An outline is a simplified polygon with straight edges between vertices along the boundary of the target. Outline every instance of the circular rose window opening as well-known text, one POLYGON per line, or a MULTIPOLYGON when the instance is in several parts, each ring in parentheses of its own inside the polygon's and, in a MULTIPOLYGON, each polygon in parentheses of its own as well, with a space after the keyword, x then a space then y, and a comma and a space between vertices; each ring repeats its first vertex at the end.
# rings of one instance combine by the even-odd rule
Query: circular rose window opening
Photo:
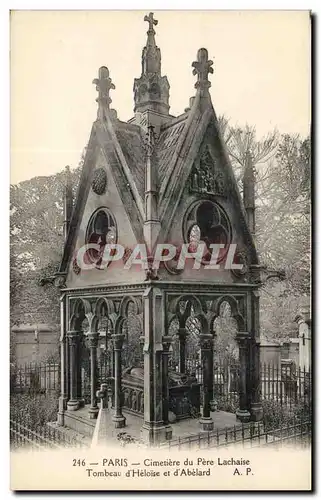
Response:
POLYGON ((206 246, 203 256, 203 263, 207 264, 211 259, 212 250, 209 245, 216 244, 221 244, 225 247, 220 249, 217 261, 218 263, 223 261, 227 254, 229 245, 231 241, 231 230, 229 220, 225 212, 220 206, 213 202, 209 201, 202 201, 193 205, 188 212, 184 226, 185 239, 190 245, 189 249, 191 253, 196 251, 199 243, 203 242, 206 246))
POLYGON ((117 228, 115 219, 109 210, 105 208, 99 208, 92 216, 87 227, 86 244, 95 244, 97 248, 91 248, 86 251, 86 260, 91 263, 95 263, 98 269, 102 262, 104 251, 106 244, 113 244, 117 243, 117 228))

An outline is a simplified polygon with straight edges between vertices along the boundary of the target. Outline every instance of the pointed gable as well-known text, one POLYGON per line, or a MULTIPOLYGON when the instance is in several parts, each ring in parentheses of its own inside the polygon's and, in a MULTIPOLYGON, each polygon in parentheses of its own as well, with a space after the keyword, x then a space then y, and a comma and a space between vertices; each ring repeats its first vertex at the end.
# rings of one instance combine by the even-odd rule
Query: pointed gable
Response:
MULTIPOLYGON (((107 206, 111 204, 121 232, 127 231, 131 242, 145 243, 150 250, 158 242, 189 242, 189 224, 193 222, 197 225, 197 212, 203 209, 198 202, 207 200, 212 211, 222 227, 223 239, 230 243, 237 240, 253 265, 258 262, 253 236, 255 226, 254 215, 255 206, 248 199, 244 208, 210 97, 208 74, 213 73, 212 62, 208 58, 207 49, 199 49, 192 73, 197 76, 195 97, 191 98, 190 105, 179 117, 169 115, 169 85, 167 77, 161 75, 161 62, 160 49, 156 46, 154 27, 157 23, 151 14, 144 19, 149 23, 147 42, 142 55, 142 76, 134 81, 135 116, 127 122, 120 121, 115 110, 110 109, 111 100, 109 94, 115 87, 110 78, 108 67, 99 68, 99 77, 93 81, 98 91, 98 110, 97 119, 93 125, 79 185, 78 192, 66 240, 60 273, 66 273, 75 248, 79 243, 79 232, 81 227, 83 244, 85 228, 91 218, 88 210, 94 210, 101 204, 107 206), (106 197, 88 199, 94 181, 99 184, 105 170, 115 191, 110 203, 106 197), (227 237, 229 231, 233 237, 227 237)), ((253 181, 245 191, 253 196, 253 181)), ((125 236, 122 240, 129 244, 125 236)))

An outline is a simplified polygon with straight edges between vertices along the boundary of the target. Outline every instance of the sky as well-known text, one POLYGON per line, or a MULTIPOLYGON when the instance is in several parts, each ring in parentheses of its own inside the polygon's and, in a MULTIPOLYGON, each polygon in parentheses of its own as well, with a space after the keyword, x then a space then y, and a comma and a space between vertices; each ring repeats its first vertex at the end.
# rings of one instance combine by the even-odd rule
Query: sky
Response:
MULTIPOLYGON (((88 141, 92 124, 97 114, 96 91, 92 81, 98 75, 99 66, 107 66, 116 89, 111 91, 112 107, 116 109, 120 119, 126 121, 133 116, 133 80, 141 75, 141 53, 146 41, 147 23, 143 21, 146 11, 14 11, 11 15, 11 183, 17 183, 35 176, 50 175, 62 170, 67 165, 77 167, 83 149, 88 141)), ((170 113, 176 116, 182 113, 195 93, 194 85, 196 80, 191 67, 199 48, 205 47, 214 63, 214 74, 209 76, 212 83, 210 92, 217 115, 225 114, 233 125, 255 125, 259 138, 276 128, 282 133, 308 135, 310 127, 310 22, 308 11, 154 11, 154 18, 158 20, 156 30, 156 42, 162 53, 162 74, 167 76, 170 84, 170 113)))

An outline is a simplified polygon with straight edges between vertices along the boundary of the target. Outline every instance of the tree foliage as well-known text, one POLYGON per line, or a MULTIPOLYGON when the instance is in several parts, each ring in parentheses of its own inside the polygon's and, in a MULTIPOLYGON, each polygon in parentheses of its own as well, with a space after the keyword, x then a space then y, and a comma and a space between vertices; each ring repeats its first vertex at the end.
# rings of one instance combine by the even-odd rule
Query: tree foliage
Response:
POLYGON ((310 137, 302 138, 298 135, 280 134, 275 130, 261 139, 256 138, 255 127, 246 126, 242 129, 230 126, 226 117, 221 117, 219 121, 221 130, 241 192, 247 152, 251 153, 255 170, 256 182, 256 243, 261 263, 273 269, 284 269, 287 278, 281 284, 271 280, 262 290, 261 303, 261 331, 264 336, 273 339, 283 339, 296 335, 296 326, 293 322, 301 304, 308 300, 310 292, 310 261, 311 257, 310 232, 310 212, 311 154, 310 137))
MULTIPOLYGON (((59 323, 59 302, 56 291, 50 285, 41 288, 39 284, 42 277, 52 275, 57 269, 61 258, 63 247, 63 199, 65 187, 65 172, 63 171, 48 177, 38 177, 10 186, 10 292, 11 322, 15 324, 24 323, 59 323)), ((71 172, 74 189, 76 190, 79 178, 81 165, 71 172)), ((11 346, 15 344, 12 339, 11 346)))

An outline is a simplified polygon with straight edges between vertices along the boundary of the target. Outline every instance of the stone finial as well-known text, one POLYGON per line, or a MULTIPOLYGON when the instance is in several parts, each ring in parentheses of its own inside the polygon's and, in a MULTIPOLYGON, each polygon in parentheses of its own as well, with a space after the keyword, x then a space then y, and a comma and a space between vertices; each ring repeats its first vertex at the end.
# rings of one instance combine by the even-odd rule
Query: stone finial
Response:
MULTIPOLYGON (((135 103, 134 112, 143 113, 147 111, 154 112, 164 115, 168 115, 169 111, 169 83, 166 76, 161 76, 161 53, 156 44, 154 26, 158 25, 158 21, 154 19, 152 12, 144 16, 144 21, 148 22, 149 26, 147 33, 147 40, 142 52, 142 69, 141 78, 134 78, 134 99, 135 103)), ((138 115, 138 123, 143 123, 138 115)))
POLYGON ((154 14, 155 13, 150 12, 148 16, 146 14, 144 17, 144 21, 148 22, 149 24, 149 30, 147 31, 155 33, 154 29, 153 28, 154 24, 156 26, 158 23, 158 21, 153 18, 154 14))
POLYGON ((115 85, 113 84, 111 79, 109 76, 109 72, 108 68, 103 66, 99 68, 98 77, 93 80, 93 84, 95 84, 98 92, 98 98, 95 100, 98 102, 99 106, 103 106, 109 109, 109 106, 112 101, 109 95, 111 89, 115 89, 115 85))
POLYGON ((197 57, 197 61, 192 62, 193 71, 193 75, 197 75, 197 81, 195 85, 196 89, 206 90, 211 86, 211 82, 208 79, 208 74, 213 72, 212 64, 213 66, 213 61, 208 59, 208 52, 206 48, 202 48, 198 50, 197 57))

